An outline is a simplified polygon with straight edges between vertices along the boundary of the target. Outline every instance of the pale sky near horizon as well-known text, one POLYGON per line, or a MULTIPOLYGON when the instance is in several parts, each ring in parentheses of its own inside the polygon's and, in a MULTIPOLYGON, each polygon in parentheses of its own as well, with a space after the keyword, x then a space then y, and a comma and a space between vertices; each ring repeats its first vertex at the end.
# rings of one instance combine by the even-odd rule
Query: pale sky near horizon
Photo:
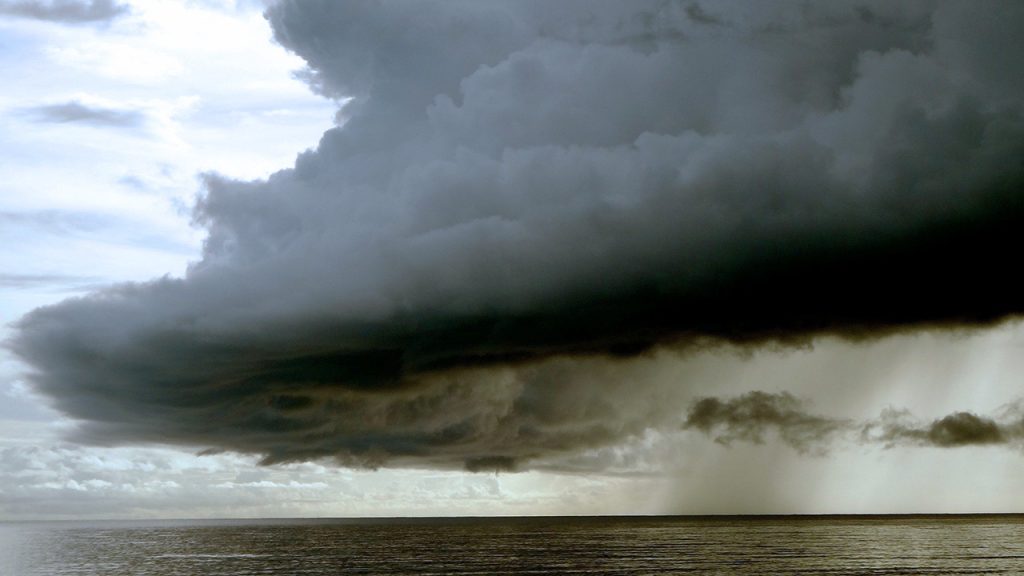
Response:
MULTIPOLYGON (((635 231, 648 229, 698 267, 714 259, 693 246, 736 240, 711 234, 676 237, 657 212, 679 207, 655 192, 638 200, 611 194, 591 205, 568 192, 551 203, 520 193, 520 183, 570 183, 592 158, 601 166, 621 166, 622 184, 654 187, 675 153, 700 165, 677 178, 698 190, 743 184, 748 174, 708 175, 717 166, 716 154, 735 154, 753 168, 808 147, 803 138, 833 149, 840 160, 829 175, 872 189, 857 178, 876 136, 857 127, 858 105, 889 109, 863 95, 888 93, 885 84, 905 71, 962 106, 978 105, 995 163, 1021 143, 1018 123, 1000 132, 997 118, 1020 119, 1021 88, 986 81, 1007 66, 977 80, 991 92, 960 94, 967 64, 931 46, 873 39, 843 88, 837 103, 760 99, 733 115, 748 93, 777 84, 767 53, 762 68, 733 78, 719 78, 704 56, 718 50, 727 64, 749 58, 715 30, 768 18, 744 3, 679 3, 681 23, 647 25, 641 41, 617 27, 565 27, 566 13, 507 16, 518 28, 483 9, 458 21, 468 44, 422 41, 424 57, 460 63, 425 70, 410 45, 445 25, 365 9, 335 48, 310 7, 289 1, 273 22, 289 34, 289 49, 323 61, 308 62, 275 42, 260 2, 129 0, 124 2, 0 2, 0 339, 16 339, 14 322, 37 307, 102 293, 53 311, 55 321, 95 337, 98 349, 136 351, 119 339, 122 326, 143 342, 181 310, 228 349, 308 324, 311 335, 344 333, 348 324, 325 328, 306 319, 349 309, 371 310, 350 321, 382 342, 382 350, 407 344, 406 325, 373 324, 393 311, 442 341, 463 342, 445 329, 480 310, 539 311, 596 284, 612 293, 619 285, 588 266, 592 254, 624 274, 666 261, 661 248, 649 249, 635 231), (622 112, 630 108, 614 94, 573 107, 552 96, 558 70, 591 90, 604 71, 645 85, 675 53, 645 44, 635 53, 616 53, 621 44, 694 42, 693 66, 723 91, 692 117, 622 112), (510 237, 532 247, 530 237, 508 222, 524 222, 579 245, 625 230, 622 251, 582 248, 564 259, 503 244, 510 237), (161 300, 158 281, 122 309, 100 307, 164 276, 171 296, 161 300), (489 263, 504 257, 532 272, 521 284, 489 263), (600 211, 609 206, 637 209, 639 226, 600 211), (346 248, 359 256, 336 261, 353 279, 323 273, 346 248), (379 89, 388 106, 366 106, 357 98, 379 89), (355 117, 353 138, 366 152, 351 152, 343 122, 355 117), (227 311, 222 299, 238 290, 246 309, 227 311), (506 197, 473 198, 482 185, 507 191, 506 197), (140 309, 137 319, 111 317, 112 329, 93 319, 140 309), (388 233, 409 233, 409 246, 389 243, 388 233), (379 50, 368 73, 359 51, 379 50), (405 119, 408 109, 428 116, 420 125, 405 119), (591 237, 579 221, 607 226, 591 237), (428 269, 447 265, 452 272, 438 280, 428 269), (495 42, 473 51, 474 34, 495 42), (313 258, 293 258, 292 241, 313 258), (491 250, 480 261, 464 247, 491 250), (279 279, 298 275, 293 303, 291 285, 279 279)), ((192 413, 162 396, 134 396, 131 364, 148 353, 125 360, 125 371, 97 371, 96 386, 57 383, 54 374, 82 374, 62 342, 47 367, 23 362, 0 348, 0 520, 203 517, 517 515, 517 514, 1024 512, 1024 327, 1020 322, 904 330, 852 340, 844 327, 754 346, 683 346, 667 339, 642 353, 601 355, 602 340, 563 343, 495 339, 496 357, 526 354, 529 363, 478 367, 464 360, 482 351, 425 349, 419 365, 459 370, 391 386, 368 380, 325 393, 321 373, 289 362, 310 358, 303 338, 287 342, 302 353, 268 369, 266 378, 288 382, 260 397, 235 397, 192 413), (317 434, 289 436, 271 410, 316 424, 317 434), (950 440, 962 421, 938 425, 946 415, 969 413, 982 425, 950 440), (692 410, 699 398, 715 398, 717 409, 704 429, 692 410), (337 418, 325 423, 309 414, 320 406, 337 418), (52 368, 37 386, 28 373, 52 368), (910 411, 886 421, 886 410, 910 411)), ((887 18, 918 35, 909 22, 950 23, 926 1, 903 15, 852 10, 832 16, 870 26, 887 18)), ((940 141, 948 108, 928 101, 927 114, 906 116, 930 141, 940 141)), ((647 111, 705 98, 657 80, 666 101, 634 95, 647 111)), ((185 366, 177 374, 184 383, 205 349, 183 345, 152 365, 185 366)), ((36 340, 24 345, 34 358, 49 358, 36 340)), ((836 35, 853 46, 861 30, 836 35)), ((946 326, 947 317, 911 319, 946 326)))

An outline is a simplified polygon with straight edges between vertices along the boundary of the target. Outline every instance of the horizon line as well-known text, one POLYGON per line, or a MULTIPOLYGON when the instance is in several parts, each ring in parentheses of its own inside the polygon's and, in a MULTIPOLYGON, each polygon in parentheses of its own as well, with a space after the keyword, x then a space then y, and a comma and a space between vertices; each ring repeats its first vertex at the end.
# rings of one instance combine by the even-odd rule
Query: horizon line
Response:
POLYGON ((435 516, 304 516, 256 517, 217 517, 199 518, 195 517, 139 518, 68 518, 0 519, 0 524, 104 522, 144 523, 149 522, 224 522, 228 523, 249 522, 286 522, 293 521, 316 522, 381 522, 476 521, 529 520, 721 520, 806 520, 943 519, 1001 517, 1024 517, 1024 512, 911 512, 907 513, 751 513, 729 514, 605 514, 573 515, 556 514, 546 515, 457 515, 435 516))

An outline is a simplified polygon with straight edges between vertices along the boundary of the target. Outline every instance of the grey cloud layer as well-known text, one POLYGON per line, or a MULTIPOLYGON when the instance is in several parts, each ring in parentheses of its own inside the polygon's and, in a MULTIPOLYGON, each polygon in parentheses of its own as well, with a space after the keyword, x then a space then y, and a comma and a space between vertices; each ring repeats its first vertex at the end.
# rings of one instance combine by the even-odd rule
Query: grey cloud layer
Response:
POLYGON ((1003 410, 1002 421, 964 411, 956 412, 926 423, 915 419, 908 410, 887 409, 875 420, 859 422, 813 414, 804 401, 786 392, 772 393, 755 391, 731 398, 703 397, 691 404, 683 428, 695 429, 726 445, 736 441, 761 443, 773 435, 800 452, 823 452, 831 443, 845 436, 854 436, 861 442, 882 444, 888 446, 925 446, 945 448, 985 445, 1020 445, 1024 439, 1024 418, 1018 405, 1010 405, 1003 410))
POLYGON ((0 15, 8 15, 69 24, 78 24, 110 21, 129 12, 128 7, 112 0, 7 0, 0 2, 0 15))
POLYGON ((345 125, 326 131, 317 148, 265 181, 240 182, 210 175, 195 218, 210 231, 201 257, 183 278, 126 285, 33 312, 21 320, 12 348, 36 370, 32 381, 94 439, 171 441, 262 454, 269 462, 331 456, 350 463, 508 468, 621 440, 680 412, 679 393, 648 385, 612 362, 663 345, 789 341, 826 333, 863 337, 922 326, 987 324, 1024 311, 1024 284, 1014 268, 1024 216, 1024 60, 1024 5, 1004 2, 876 3, 509 2, 325 2, 278 2, 266 13, 278 40, 309 63, 304 75, 323 95, 354 98, 338 113, 345 125))

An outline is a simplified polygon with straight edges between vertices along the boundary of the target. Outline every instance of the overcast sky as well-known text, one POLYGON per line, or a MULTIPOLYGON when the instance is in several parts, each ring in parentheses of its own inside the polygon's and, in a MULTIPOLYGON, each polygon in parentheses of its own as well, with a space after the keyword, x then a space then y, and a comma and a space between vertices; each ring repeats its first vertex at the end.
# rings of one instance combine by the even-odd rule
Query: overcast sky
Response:
POLYGON ((0 518, 348 516, 534 514, 1005 512, 1024 510, 1024 375, 1024 283, 1017 271, 1024 207, 1024 6, 1005 2, 441 2, 225 1, 0 0, 0 66, 7 81, 0 102, 0 309, 5 345, 0 361, 0 518))

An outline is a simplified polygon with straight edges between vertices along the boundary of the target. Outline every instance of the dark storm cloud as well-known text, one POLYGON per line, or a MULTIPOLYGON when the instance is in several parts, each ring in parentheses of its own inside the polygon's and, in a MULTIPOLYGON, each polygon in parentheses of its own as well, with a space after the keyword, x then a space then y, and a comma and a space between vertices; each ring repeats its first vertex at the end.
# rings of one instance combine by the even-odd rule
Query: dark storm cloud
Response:
POLYGON ((714 437, 715 441, 727 445, 734 441, 763 443, 767 434, 773 432, 787 444, 801 452, 807 452, 821 447, 830 441, 834 435, 849 428, 849 421, 824 417, 807 412, 803 401, 788 393, 773 394, 760 391, 754 391, 726 400, 710 397, 698 399, 690 407, 683 427, 695 429, 714 437))
POLYGON ((129 12, 129 7, 112 0, 7 0, 0 2, 0 15, 8 15, 69 24, 76 24, 102 22, 110 21, 129 12))
MULTIPOLYGON (((265 181, 241 182, 209 175, 195 219, 209 231, 202 256, 183 277, 122 286, 32 312, 21 321, 11 347, 36 370, 31 379, 94 440, 175 442, 264 454, 269 462, 331 456, 348 463, 510 468, 619 441, 660 423, 678 424, 678 390, 655 386, 613 360, 651 353, 660 345, 793 343, 825 333, 860 338, 923 327, 985 325, 1024 311, 1024 282, 1015 267, 1024 217, 1024 71, 1024 4, 1003 2, 714 3, 714 11, 693 2, 338 2, 280 1, 266 13, 277 40, 309 63, 303 77, 324 95, 345 99, 343 125, 326 131, 317 148, 265 181)), ((779 430, 813 430, 820 422, 795 420, 783 407, 768 422, 779 430)))
POLYGON ((131 110, 119 110, 85 105, 77 101, 71 101, 67 103, 34 107, 23 110, 24 113, 38 122, 55 123, 79 123, 103 127, 126 128, 139 127, 145 123, 146 117, 142 112, 131 110))
POLYGON ((786 392, 772 393, 753 391, 734 398, 725 399, 706 397, 698 399, 691 404, 683 426, 688 429, 697 429, 725 446, 736 440, 760 444, 773 435, 800 452, 823 450, 831 443, 855 433, 857 441, 873 444, 950 448, 980 445, 1020 444, 1024 437, 1024 419, 1018 406, 1012 405, 1004 409, 1002 421, 964 411, 956 412, 926 423, 916 421, 908 410, 886 409, 877 419, 864 422, 826 417, 812 413, 805 402, 786 392))

